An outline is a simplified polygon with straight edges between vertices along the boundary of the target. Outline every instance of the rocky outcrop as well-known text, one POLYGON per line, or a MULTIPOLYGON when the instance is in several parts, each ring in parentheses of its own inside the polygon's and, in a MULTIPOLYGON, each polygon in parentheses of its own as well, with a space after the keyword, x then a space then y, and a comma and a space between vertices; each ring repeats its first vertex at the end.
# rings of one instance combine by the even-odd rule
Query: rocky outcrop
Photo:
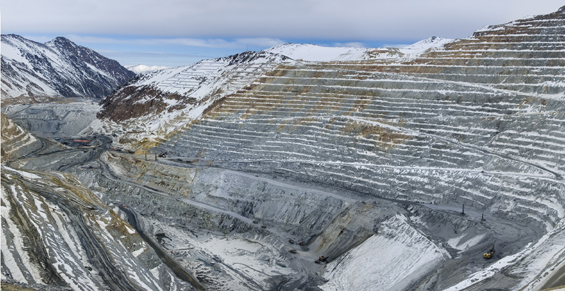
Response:
POLYGON ((135 75, 115 61, 104 57, 93 50, 78 45, 63 37, 58 37, 44 44, 39 43, 29 40, 17 35, 10 34, 1 36, 2 46, 2 56, 1 60, 2 72, 2 96, 3 102, 16 102, 15 98, 21 99, 22 103, 28 103, 48 97, 86 97, 101 98, 109 94, 115 89, 135 75))

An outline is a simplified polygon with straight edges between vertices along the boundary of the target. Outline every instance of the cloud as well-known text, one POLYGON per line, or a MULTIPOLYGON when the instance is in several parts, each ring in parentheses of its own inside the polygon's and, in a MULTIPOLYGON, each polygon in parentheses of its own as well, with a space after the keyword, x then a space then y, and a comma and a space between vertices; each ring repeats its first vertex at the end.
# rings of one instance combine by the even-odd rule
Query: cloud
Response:
POLYGON ((285 43, 282 40, 273 38, 242 38, 230 40, 215 38, 217 39, 185 38, 140 38, 130 39, 106 37, 84 36, 73 34, 65 36, 74 42, 86 44, 119 44, 145 46, 163 46, 174 45, 192 47, 219 48, 243 48, 248 46, 271 47, 285 43))
POLYGON ((279 39, 271 38, 242 38, 240 39, 236 39, 236 43, 237 43, 243 46, 244 45, 256 46, 263 47, 271 47, 280 45, 285 43, 285 42, 279 39))
POLYGON ((543 14, 555 11, 563 4, 562 0, 484 0, 464 1, 442 0, 398 0, 394 1, 374 0, 289 0, 282 1, 266 0, 109 0, 86 1, 65 0, 20 0, 2 2, 2 32, 24 34, 56 34, 137 36, 144 39, 152 37, 191 46, 214 47, 241 45, 246 42, 236 39, 306 39, 331 39, 343 42, 362 42, 368 40, 412 40, 423 39, 433 35, 452 38, 467 37, 475 30, 485 25, 502 23, 532 14, 543 14), (226 43, 221 40, 231 40, 226 43))
POLYGON ((363 43, 359 42, 349 42, 345 43, 334 43, 333 45, 336 47, 350 47, 361 48, 365 48, 365 45, 363 43))

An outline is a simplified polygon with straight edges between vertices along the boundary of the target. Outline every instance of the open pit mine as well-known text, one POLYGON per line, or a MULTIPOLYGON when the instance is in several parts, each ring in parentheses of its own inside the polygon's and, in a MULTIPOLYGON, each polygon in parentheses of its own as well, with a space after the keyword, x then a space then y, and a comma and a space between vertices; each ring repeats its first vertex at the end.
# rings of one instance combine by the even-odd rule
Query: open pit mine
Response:
POLYGON ((353 49, 287 44, 259 52, 249 52, 134 76, 96 104, 90 99, 75 99, 71 102, 29 104, 29 95, 9 96, 11 105, 2 107, 2 250, 1 268, 2 288, 25 288, 33 290, 486 290, 552 290, 565 284, 565 6, 554 13, 521 19, 506 24, 486 26, 465 39, 430 38, 405 48, 353 49))

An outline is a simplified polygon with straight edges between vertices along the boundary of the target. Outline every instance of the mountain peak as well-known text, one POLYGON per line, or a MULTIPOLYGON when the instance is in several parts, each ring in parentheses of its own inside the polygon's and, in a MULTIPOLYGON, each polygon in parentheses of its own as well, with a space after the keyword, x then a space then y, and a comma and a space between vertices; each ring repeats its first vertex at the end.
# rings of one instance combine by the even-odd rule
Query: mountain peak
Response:
POLYGON ((78 45, 64 37, 57 37, 50 41, 43 44, 30 40, 18 35, 2 35, 2 82, 9 85, 2 86, 2 98, 22 96, 27 97, 41 96, 52 97, 60 96, 67 97, 94 97, 101 98, 112 92, 115 88, 127 81, 134 73, 121 66, 114 60, 109 59, 88 48, 78 45))
POLYGON ((77 46, 77 44, 66 38, 61 36, 58 36, 52 40, 45 43, 45 45, 50 46, 63 46, 61 47, 77 46))

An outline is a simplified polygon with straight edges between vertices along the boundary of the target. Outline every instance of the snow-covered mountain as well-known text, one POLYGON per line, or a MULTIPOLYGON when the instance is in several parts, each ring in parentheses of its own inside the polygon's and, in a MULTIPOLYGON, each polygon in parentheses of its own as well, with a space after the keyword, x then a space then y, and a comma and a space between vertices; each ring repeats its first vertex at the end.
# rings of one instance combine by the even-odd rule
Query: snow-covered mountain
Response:
POLYGON ((164 69, 168 68, 164 66, 157 66, 137 65, 131 65, 129 66, 125 66, 125 68, 137 74, 141 74, 146 73, 153 71, 164 69))
POLYGON ((120 85, 135 75, 115 61, 107 58, 90 49, 78 45, 63 37, 58 37, 44 44, 27 39, 17 35, 10 34, 1 36, 2 99, 9 102, 16 98, 23 100, 38 99, 49 97, 90 97, 101 98, 107 95, 120 85))

